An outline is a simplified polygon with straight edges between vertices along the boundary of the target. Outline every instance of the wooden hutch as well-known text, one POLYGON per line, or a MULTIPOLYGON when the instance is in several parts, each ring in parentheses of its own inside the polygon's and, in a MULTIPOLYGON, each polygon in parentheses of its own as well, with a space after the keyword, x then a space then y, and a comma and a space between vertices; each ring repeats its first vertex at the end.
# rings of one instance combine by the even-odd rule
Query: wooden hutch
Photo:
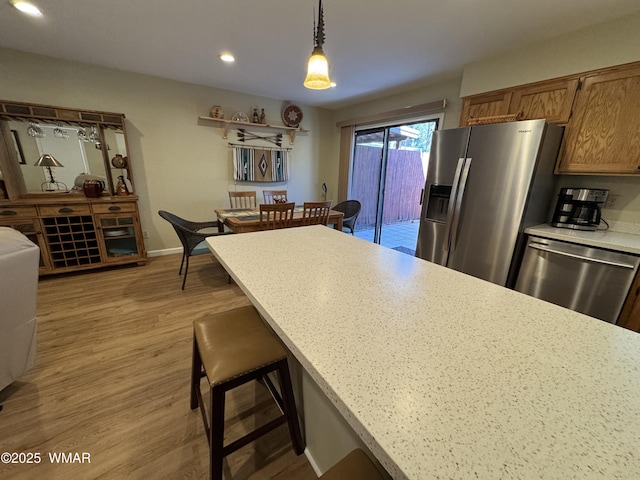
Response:
POLYGON ((145 262, 146 257, 132 172, 128 154, 124 114, 81 110, 0 100, 0 226, 16 228, 40 247, 40 275, 54 274, 115 265, 145 262), (53 177, 44 169, 35 165, 41 155, 47 153, 53 155, 65 168, 55 168, 54 175, 66 174, 67 182, 53 182, 53 177), (83 189, 84 178, 96 181, 105 189, 96 198, 86 196, 83 189))

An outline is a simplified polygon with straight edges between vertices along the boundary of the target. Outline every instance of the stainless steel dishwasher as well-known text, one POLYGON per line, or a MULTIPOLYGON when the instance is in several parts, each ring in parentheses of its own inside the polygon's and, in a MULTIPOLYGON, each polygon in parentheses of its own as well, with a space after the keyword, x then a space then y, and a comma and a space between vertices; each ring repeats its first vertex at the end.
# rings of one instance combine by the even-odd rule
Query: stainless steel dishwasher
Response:
POLYGON ((640 263, 640 257, 629 254, 533 236, 529 236, 516 283, 515 290, 532 296, 612 323, 616 322, 640 263))

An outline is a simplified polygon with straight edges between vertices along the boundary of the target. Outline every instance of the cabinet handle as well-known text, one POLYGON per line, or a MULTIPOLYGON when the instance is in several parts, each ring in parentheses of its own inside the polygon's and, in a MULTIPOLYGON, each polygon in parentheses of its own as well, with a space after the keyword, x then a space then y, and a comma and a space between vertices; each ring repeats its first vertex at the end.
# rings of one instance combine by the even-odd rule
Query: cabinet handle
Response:
POLYGON ((109 206, 109 211, 120 211, 121 209, 121 207, 117 206, 111 206, 110 208, 109 206))
POLYGON ((17 212, 15 211, 8 210, 4 210, 0 212, 0 215, 6 216, 17 215, 17 212))
POLYGON ((59 213, 69 213, 73 212, 73 209, 68 207, 64 207, 59 209, 59 213))

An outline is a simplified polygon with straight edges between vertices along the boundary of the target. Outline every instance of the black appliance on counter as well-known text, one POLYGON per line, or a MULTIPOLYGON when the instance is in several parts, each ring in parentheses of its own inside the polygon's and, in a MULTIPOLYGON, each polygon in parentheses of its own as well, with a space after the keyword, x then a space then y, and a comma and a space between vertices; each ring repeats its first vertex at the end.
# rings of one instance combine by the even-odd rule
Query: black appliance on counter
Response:
POLYGON ((601 210, 605 203, 608 196, 608 190, 604 189, 574 188, 562 188, 559 193, 557 202, 551 222, 551 226, 581 230, 595 231, 601 220, 601 210))

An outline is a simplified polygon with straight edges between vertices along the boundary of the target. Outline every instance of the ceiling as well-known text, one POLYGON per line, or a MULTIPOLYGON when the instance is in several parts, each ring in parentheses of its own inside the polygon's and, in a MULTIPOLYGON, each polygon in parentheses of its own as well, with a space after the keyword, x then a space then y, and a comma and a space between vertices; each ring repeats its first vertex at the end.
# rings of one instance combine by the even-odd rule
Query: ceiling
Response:
POLYGON ((386 3, 369 0, 324 0, 326 42, 323 48, 330 64, 330 74, 337 87, 320 91, 307 90, 302 86, 307 60, 313 48, 313 21, 317 0, 193 0, 189 1, 147 0, 32 0, 45 14, 40 18, 26 17, 5 2, 0 3, 0 46, 113 68, 332 109, 340 108, 376 97, 395 93, 460 75, 465 64, 505 51, 640 11, 639 0, 538 0, 534 2, 514 2, 510 0, 396 0, 386 3), (236 56, 235 64, 223 64, 217 56, 226 50, 236 56))

